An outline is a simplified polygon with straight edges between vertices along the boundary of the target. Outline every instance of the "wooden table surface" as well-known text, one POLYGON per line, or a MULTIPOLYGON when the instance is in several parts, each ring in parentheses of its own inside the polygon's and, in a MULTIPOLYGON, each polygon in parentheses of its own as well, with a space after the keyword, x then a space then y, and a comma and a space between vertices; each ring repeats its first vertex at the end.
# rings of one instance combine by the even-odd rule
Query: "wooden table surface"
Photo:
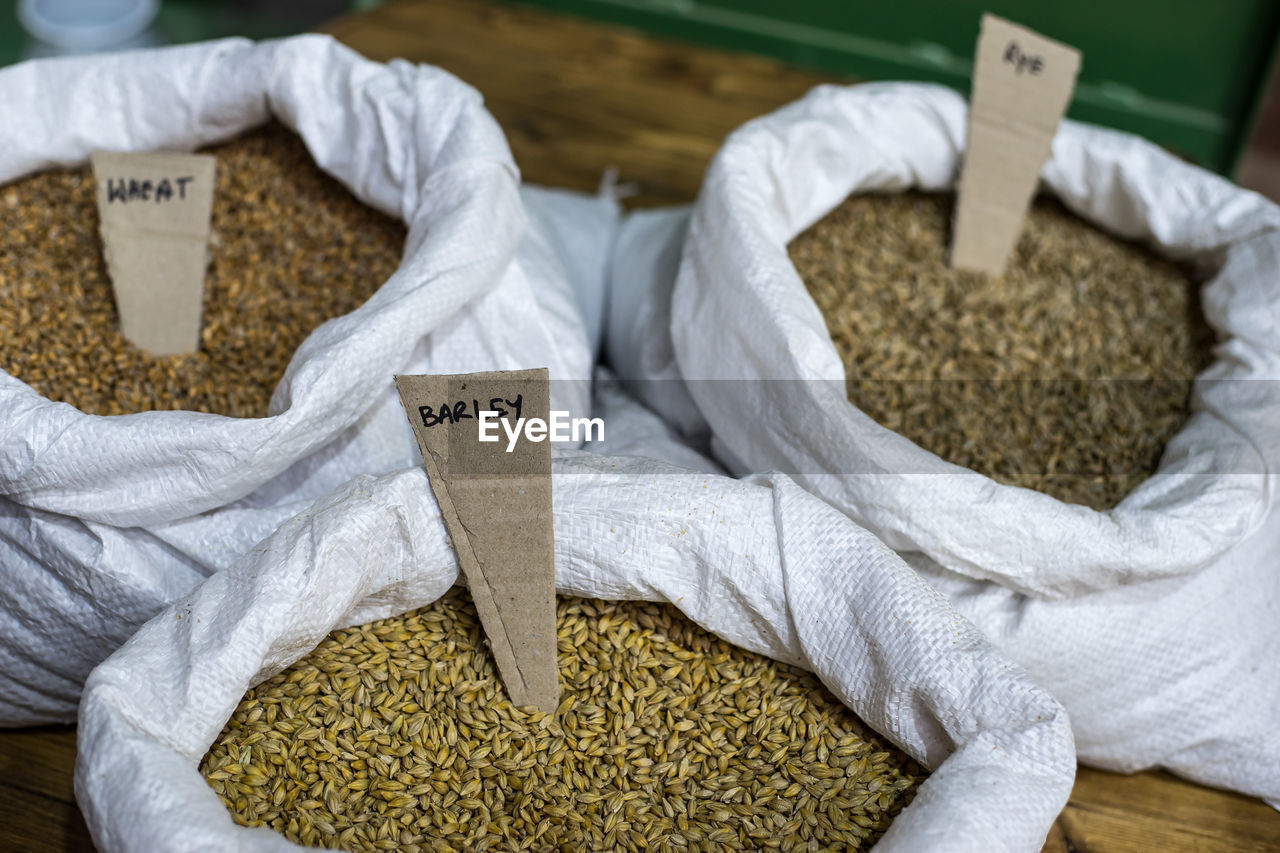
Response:
POLYGON ((594 192, 608 166, 617 167, 620 182, 637 184, 638 194, 629 204, 647 206, 691 201, 696 194, 706 165, 727 133, 746 121, 800 97, 815 85, 836 79, 791 68, 767 58, 724 53, 654 40, 625 30, 511 5, 457 0, 392 2, 374 10, 333 22, 324 29, 371 58, 385 60, 397 57, 439 65, 478 89, 505 132, 526 181, 594 192))
MULTIPOLYGON (((1200 787, 1163 773, 1149 772, 1127 777, 1081 767, 1070 802, 1052 830, 1043 853, 1191 853, 1270 853, 1280 848, 1280 814, 1261 802, 1235 794, 1200 787)), ((71 727, 46 727, 0 732, 0 851, 7 853, 58 853, 94 850, 83 820, 74 802, 72 779, 75 754, 75 730, 71 727)))
MULTIPOLYGON (((632 205, 645 206, 691 201, 697 190, 704 168, 726 133, 745 121, 799 97, 813 85, 833 80, 763 58, 725 53, 655 40, 621 30, 524 8, 458 0, 395 0, 375 10, 332 22, 326 29, 374 60, 397 57, 440 65, 478 88, 505 131, 526 180, 592 191, 607 167, 617 167, 620 181, 638 186, 632 205)), ((1257 800, 1197 786, 1157 771, 1126 777, 1081 767, 1071 799, 1049 836, 1044 853, 1269 853, 1280 850, 1280 814, 1257 800)), ((74 730, 67 726, 0 732, 0 851, 76 851, 93 849, 73 796, 74 730)))

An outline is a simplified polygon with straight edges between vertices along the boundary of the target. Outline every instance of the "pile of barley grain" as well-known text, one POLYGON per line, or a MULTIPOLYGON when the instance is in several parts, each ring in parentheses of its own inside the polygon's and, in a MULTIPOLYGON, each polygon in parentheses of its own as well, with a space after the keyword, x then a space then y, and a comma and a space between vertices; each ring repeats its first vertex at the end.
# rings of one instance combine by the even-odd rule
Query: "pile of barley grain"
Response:
POLYGON ((876 421, 947 460, 1010 484, 1037 489, 1065 501, 1103 509, 1112 507, 1155 470, 1166 443, 1186 421, 1191 379, 1209 363, 1212 335, 1201 317, 1197 289, 1185 270, 1136 245, 1117 240, 1084 223, 1055 202, 1038 199, 1027 218, 1022 237, 1002 277, 952 271, 946 264, 953 197, 909 194, 853 196, 790 244, 791 259, 823 314, 846 368, 849 398, 876 421))
POLYGON ((47 171, 0 187, 0 366, 50 399, 69 403, 88 413, 107 415, 159 409, 184 409, 244 417, 265 417, 271 395, 296 348, 317 325, 358 308, 397 268, 405 238, 402 224, 364 206, 314 164, 300 139, 276 123, 209 150, 218 157, 209 266, 205 283, 201 350, 194 355, 153 357, 130 344, 119 332, 115 303, 101 250, 92 171, 47 171))
POLYGON ((810 675, 730 646, 698 628, 669 606, 561 598, 557 609, 562 702, 556 716, 510 706, 499 685, 468 592, 456 588, 435 604, 411 614, 337 632, 288 670, 249 691, 200 766, 239 824, 270 826, 301 843, 352 850, 599 850, 866 849, 910 799, 924 774, 915 763, 867 729, 810 675))

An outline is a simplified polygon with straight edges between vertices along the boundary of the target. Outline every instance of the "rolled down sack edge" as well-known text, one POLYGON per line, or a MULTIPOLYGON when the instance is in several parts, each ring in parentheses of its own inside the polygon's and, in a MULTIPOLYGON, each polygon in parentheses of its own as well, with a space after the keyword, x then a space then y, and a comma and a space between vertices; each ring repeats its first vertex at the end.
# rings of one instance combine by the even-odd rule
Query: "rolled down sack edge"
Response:
MULTIPOLYGON (((1076 766, 1070 725, 1062 707, 997 652, 935 592, 876 539, 781 475, 767 475, 748 482, 685 471, 646 459, 602 457, 573 452, 554 462, 557 588, 568 595, 671 601, 697 623, 744 648, 809 668, 863 719, 934 771, 876 848, 882 850, 1037 851, 1070 792, 1076 766)), ((214 576, 153 619, 89 676, 81 706, 76 791, 95 841, 102 850, 297 849, 272 830, 237 827, 196 767, 248 687, 281 670, 313 648, 330 630, 419 608, 442 596, 459 574, 424 473, 414 468, 378 478, 362 477, 290 521, 235 566, 214 576)))
POLYGON ((107 55, 31 61, 0 71, 0 112, 16 119, 0 130, 0 181, 45 168, 83 164, 94 149, 128 150, 187 149, 224 140, 275 116, 301 136, 318 164, 369 205, 403 219, 410 228, 401 266, 362 307, 317 327, 296 351, 275 394, 269 416, 250 420, 181 410, 99 418, 47 399, 0 369, 0 492, 23 505, 119 526, 147 526, 183 518, 239 499, 333 439, 368 410, 420 341, 470 301, 495 287, 513 257, 526 223, 517 192, 519 176, 505 139, 475 90, 440 69, 401 62, 374 64, 327 36, 309 35, 257 44, 241 39, 107 55))
POLYGON ((747 470, 783 469, 900 551, 920 551, 951 571, 996 582, 1032 596, 1061 597, 1197 570, 1258 529, 1275 497, 1271 468, 1280 449, 1270 425, 1280 420, 1280 291, 1263 263, 1280 259, 1280 208, 1131 135, 1064 121, 1042 173, 1044 186, 1082 217, 1125 238, 1143 240, 1165 253, 1218 272, 1202 289, 1207 317, 1220 335, 1216 362, 1195 382, 1192 419, 1168 446, 1159 471, 1112 510, 1101 512, 995 481, 942 459, 878 424, 847 401, 844 369, 821 315, 787 255, 786 244, 854 192, 943 191, 954 186, 963 152, 966 110, 962 97, 942 86, 891 83, 817 88, 805 97, 734 132, 714 159, 696 205, 673 297, 671 330, 679 368, 716 437, 747 470), (787 423, 761 423, 760 412, 789 412, 787 423))

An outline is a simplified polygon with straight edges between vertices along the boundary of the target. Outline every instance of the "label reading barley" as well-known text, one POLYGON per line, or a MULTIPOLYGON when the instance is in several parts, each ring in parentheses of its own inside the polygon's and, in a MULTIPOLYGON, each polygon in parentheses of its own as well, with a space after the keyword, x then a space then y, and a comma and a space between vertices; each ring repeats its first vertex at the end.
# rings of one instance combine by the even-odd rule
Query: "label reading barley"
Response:
POLYGON ((467 420, 476 420, 482 412, 493 412, 497 418, 520 420, 523 407, 523 394, 516 394, 514 400, 507 400, 500 396, 489 398, 487 407, 481 408, 480 399, 458 400, 451 404, 446 400, 434 407, 430 405, 420 405, 417 409, 423 427, 432 427, 444 424, 455 424, 467 420))
POLYGON ((502 442, 485 438, 481 427, 492 411, 509 427, 520 429, 524 422, 551 419, 547 369, 440 376, 396 376, 396 387, 420 448, 428 477, 508 695, 516 706, 532 705, 551 714, 559 703, 555 609, 554 552, 550 442, 533 440, 502 442))

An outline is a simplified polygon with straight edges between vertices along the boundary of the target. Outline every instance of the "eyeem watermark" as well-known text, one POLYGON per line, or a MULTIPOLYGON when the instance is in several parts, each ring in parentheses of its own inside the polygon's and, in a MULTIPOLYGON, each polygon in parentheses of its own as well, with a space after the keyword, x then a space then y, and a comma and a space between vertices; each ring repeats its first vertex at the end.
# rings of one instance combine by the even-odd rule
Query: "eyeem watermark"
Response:
POLYGON ((488 410, 480 412, 478 421, 480 442, 493 443, 501 440, 498 430, 499 424, 508 441, 504 452, 511 453, 522 434, 526 440, 536 443, 546 440, 553 442, 570 442, 576 444, 604 439, 604 423, 602 418, 571 418, 567 411, 551 410, 549 422, 540 418, 525 418, 517 415, 514 424, 499 411, 488 410))
POLYGON ((552 410, 548 421, 538 417, 523 417, 522 412, 524 400, 522 394, 516 394, 514 401, 493 396, 485 409, 479 400, 459 400, 451 404, 446 402, 437 407, 426 405, 418 407, 418 413, 424 427, 457 424, 466 420, 477 420, 479 432, 478 441, 486 443, 500 442, 504 432, 507 440, 506 452, 512 452, 521 436, 535 444, 543 441, 580 443, 604 440, 604 422, 602 418, 570 418, 568 411, 552 410))

